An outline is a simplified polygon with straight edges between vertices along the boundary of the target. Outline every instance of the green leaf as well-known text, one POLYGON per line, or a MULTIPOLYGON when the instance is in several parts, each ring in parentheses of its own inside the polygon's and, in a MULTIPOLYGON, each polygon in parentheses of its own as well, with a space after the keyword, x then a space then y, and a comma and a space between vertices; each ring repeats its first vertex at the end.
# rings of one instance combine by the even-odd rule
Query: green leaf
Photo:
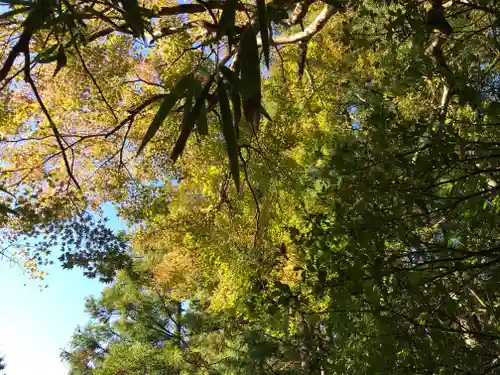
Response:
POLYGON ((289 295, 291 292, 290 287, 286 284, 282 283, 279 281, 275 281, 275 286, 282 292, 289 295))
POLYGON ((144 38, 144 34, 145 26, 144 20, 142 17, 142 11, 139 5, 138 0, 122 0, 123 7, 124 13, 124 18, 126 22, 130 27, 134 35, 134 36, 144 38))
POLYGON ((231 88, 230 91, 230 97, 233 109, 234 115, 234 124, 236 129, 238 129, 241 118, 241 100, 240 95, 237 89, 235 88, 231 88))
POLYGON ((310 263, 306 265, 306 267, 309 272, 314 273, 317 271, 317 270, 314 264, 310 263))
POLYGON ((264 107, 264 106, 261 105, 260 111, 261 109, 261 113, 268 121, 272 122, 272 118, 271 117, 267 111, 264 107))
POLYGON ((226 144, 228 153, 230 171, 234 181, 237 190, 239 190, 240 182, 239 170, 238 147, 236 135, 233 123, 233 119, 225 86, 222 80, 219 83, 218 91, 219 105, 221 113, 222 129, 226 144))
POLYGON ((208 96, 212 83, 213 83, 214 75, 211 75, 203 88, 201 88, 201 82, 196 79, 195 86, 195 91, 196 101, 191 113, 190 121, 193 122, 197 121, 199 134, 206 135, 208 134, 207 116, 207 112, 205 102, 208 96))
POLYGON ((55 44, 42 50, 34 59, 34 61, 38 61, 40 63, 49 63, 57 60, 57 55, 56 51, 59 45, 55 44))
POLYGON ((137 156, 141 153, 144 148, 154 136, 170 112, 177 102, 182 96, 187 86, 193 79, 193 75, 190 73, 180 79, 168 95, 166 95, 160 107, 148 129, 137 152, 137 156))
POLYGON ((229 48, 230 50, 233 43, 235 32, 236 8, 239 0, 227 0, 225 4, 221 18, 220 17, 217 33, 217 37, 219 38, 223 35, 228 35, 228 40, 229 48))
POLYGON ((188 87, 187 86, 184 108, 184 112, 183 123, 181 133, 178 138, 175 145, 171 155, 171 160, 175 163, 184 150, 186 143, 193 128, 194 122, 191 118, 192 116, 192 108, 195 91, 195 82, 194 79, 188 87))
POLYGON ((244 34, 241 44, 241 78, 242 86, 248 91, 248 95, 243 100, 243 111, 246 119, 257 131, 260 119, 261 95, 260 58, 259 57, 256 36, 252 29, 244 34))
POLYGON ((290 297, 287 295, 281 295, 278 299, 277 304, 283 306, 288 306, 290 301, 290 297))
POLYGON ((231 86, 239 91, 243 98, 246 99, 250 96, 251 93, 249 89, 244 86, 241 81, 237 74, 232 70, 225 66, 220 66, 220 70, 222 74, 226 80, 230 85, 231 86))
MULTIPOLYGON (((277 313, 278 311, 278 307, 275 305, 269 305, 268 304, 267 309, 268 314, 273 315, 277 313)), ((283 305, 285 305, 284 302, 283 305)))
POLYGON ((262 44, 262 49, 264 56, 265 62, 268 69, 270 65, 269 59, 270 61, 269 54, 269 34, 267 14, 266 4, 265 0, 257 0, 257 7, 259 26, 262 44))
POLYGON ((54 78, 60 70, 67 65, 67 59, 63 45, 59 45, 61 46, 59 47, 56 59, 57 61, 57 65, 53 75, 54 78))
POLYGON ((325 270, 322 269, 318 271, 318 280, 321 285, 324 285, 326 281, 327 273, 325 270))

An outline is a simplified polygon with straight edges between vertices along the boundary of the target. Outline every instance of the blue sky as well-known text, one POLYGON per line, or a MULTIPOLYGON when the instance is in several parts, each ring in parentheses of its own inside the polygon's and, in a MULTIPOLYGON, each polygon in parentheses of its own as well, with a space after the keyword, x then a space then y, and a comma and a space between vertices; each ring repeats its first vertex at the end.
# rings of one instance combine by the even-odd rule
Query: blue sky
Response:
MULTIPOLYGON (((98 295, 104 286, 97 281, 86 279, 79 270, 64 270, 56 264, 47 268, 49 275, 45 280, 50 287, 41 291, 37 282, 27 281, 20 268, 11 266, 4 260, 0 260, 0 355, 4 355, 7 366, 5 371, 7 375, 67 375, 67 368, 60 361, 59 357, 60 349, 65 347, 72 333, 78 324, 84 324, 88 321, 88 317, 84 312, 84 298, 89 295, 98 295)), ((108 225, 115 229, 124 229, 126 225, 117 218, 116 212, 111 205, 103 205, 104 215, 110 219, 108 225)))

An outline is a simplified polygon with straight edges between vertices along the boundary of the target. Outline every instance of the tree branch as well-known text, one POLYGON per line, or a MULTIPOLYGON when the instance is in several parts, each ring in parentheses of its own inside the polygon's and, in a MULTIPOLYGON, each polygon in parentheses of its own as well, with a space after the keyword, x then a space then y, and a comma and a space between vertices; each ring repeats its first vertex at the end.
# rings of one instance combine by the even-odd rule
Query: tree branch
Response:
POLYGON ((79 184, 72 172, 71 164, 70 164, 65 151, 65 148, 62 142, 60 134, 45 105, 42 100, 34 83, 31 76, 30 66, 30 62, 29 51, 24 51, 25 59, 25 80, 30 86, 42 110, 48 121, 56 139, 60 149, 68 175, 78 189, 81 189, 79 184))
MULTIPOLYGON (((114 118, 116 122, 118 122, 118 118, 114 111, 112 107, 107 100, 101 88, 95 78, 92 74, 88 68, 86 63, 76 43, 72 43, 78 56, 85 71, 90 78, 94 85, 97 89, 102 99, 106 106, 107 107, 114 118)), ((70 34, 73 36, 73 33, 70 34)))
MULTIPOLYGON (((223 9, 227 5, 223 2, 213 1, 208 1, 201 4, 191 3, 185 4, 181 4, 174 6, 163 7, 155 16, 164 16, 185 14, 189 14, 200 13, 204 12, 208 9, 223 9)), ((242 2, 238 2, 236 6, 236 10, 243 11, 247 10, 248 5, 243 4, 242 2)))
MULTIPOLYGON (((285 35, 274 37, 271 42, 277 45, 292 44, 298 42, 303 41, 307 42, 315 35, 324 28, 324 27, 329 20, 339 9, 331 5, 327 5, 315 19, 303 31, 290 35, 285 35)), ((262 42, 260 38, 258 38, 258 45, 261 46, 262 42)))
MULTIPOLYGON (((215 1, 209 1, 203 4, 192 3, 182 4, 172 6, 162 7, 157 13, 149 9, 143 9, 145 15, 154 18, 158 18, 168 16, 202 13, 210 9, 223 9, 226 4, 215 1)), ((126 25, 124 24, 118 28, 116 27, 108 27, 91 34, 87 37, 86 42, 89 43, 107 35, 115 31, 126 32, 126 25)), ((249 6, 239 2, 236 7, 236 10, 243 11, 249 6)), ((178 32, 187 29, 185 22, 183 25, 178 28, 178 32)), ((173 28, 170 33, 173 33, 173 28)))
POLYGON ((298 24, 302 22, 309 9, 310 5, 312 4, 312 0, 303 0, 303 1, 295 5, 294 9, 289 19, 286 23, 286 25, 291 26, 297 25, 298 24))

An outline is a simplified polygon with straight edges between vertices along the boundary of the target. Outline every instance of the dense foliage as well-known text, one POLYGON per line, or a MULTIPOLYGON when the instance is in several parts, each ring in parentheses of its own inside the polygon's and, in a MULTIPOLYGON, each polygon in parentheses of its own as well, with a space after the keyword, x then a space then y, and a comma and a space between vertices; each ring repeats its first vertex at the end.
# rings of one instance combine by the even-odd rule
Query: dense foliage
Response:
POLYGON ((170 4, 163 1, 11 1, 11 10, 2 15, 2 39, 10 53, 3 57, 1 139, 2 225, 9 238, 49 236, 33 249, 38 265, 52 246, 62 244, 62 265, 85 267, 89 276, 112 282, 98 298, 89 298, 86 307, 93 320, 86 326, 78 328, 62 356, 74 375, 183 374, 500 374, 500 240, 498 183, 500 150, 499 5, 496 0, 406 1, 217 1, 170 4), (114 234, 92 214, 104 201, 112 201, 131 228, 127 234, 114 234))

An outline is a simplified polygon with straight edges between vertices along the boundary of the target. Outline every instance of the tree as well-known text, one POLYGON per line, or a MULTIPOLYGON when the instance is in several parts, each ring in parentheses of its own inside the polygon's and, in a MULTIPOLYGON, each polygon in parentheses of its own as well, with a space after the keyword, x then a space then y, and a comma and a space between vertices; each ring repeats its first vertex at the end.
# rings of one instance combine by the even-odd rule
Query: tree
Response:
POLYGON ((7 17, 5 31, 22 23, 2 71, 11 70, 9 56, 26 55, 16 68, 26 76, 5 86, 4 133, 5 185, 19 191, 5 205, 5 227, 16 231, 19 196, 28 188, 27 212, 51 212, 48 216, 25 215, 28 229, 44 223, 64 223, 110 199, 119 206, 121 215, 135 226, 128 237, 99 241, 104 251, 79 253, 82 265, 91 265, 90 276, 109 272, 114 283, 98 300, 88 302, 95 321, 76 333, 66 356, 75 374, 96 374, 156 372, 279 374, 330 373, 493 374, 498 372, 498 118, 498 5, 495 1, 411 2, 360 1, 319 3, 233 3, 209 2, 186 4, 86 3, 76 2, 20 4, 7 17), (141 37, 155 34, 154 44, 141 44, 141 37), (128 269, 113 280, 117 268, 128 269), (270 69, 261 74, 262 62, 270 69), (142 258, 133 264, 131 254, 142 258))
MULTIPOLYGON (((98 4, 88 1, 43 1, 10 6, 14 8, 3 16, 6 45, 12 47, 4 62, 0 77, 4 84, 5 101, 30 101, 22 113, 6 106, 6 123, 14 111, 16 117, 5 134, 14 135, 29 120, 39 122, 20 137, 7 137, 6 143, 35 142, 50 152, 49 159, 31 157, 36 163, 21 168, 13 161, 22 162, 18 156, 10 155, 9 182, 23 180, 39 173, 41 164, 50 169, 57 180, 68 177, 72 187, 80 187, 88 177, 79 166, 95 164, 98 169, 115 161, 122 167, 127 155, 140 153, 161 128, 170 128, 164 123, 168 114, 175 116, 176 103, 186 102, 191 109, 183 121, 180 135, 170 135, 171 156, 174 161, 180 156, 191 133, 207 134, 205 118, 221 100, 221 110, 230 168, 235 184, 239 182, 239 159, 236 136, 241 109, 247 122, 257 130, 260 120, 261 102, 260 51, 267 66, 279 60, 283 46, 298 44, 300 50, 298 74, 304 73, 307 52, 310 45, 329 22, 346 22, 335 42, 368 40, 364 33, 366 29, 386 35, 391 39, 390 47, 411 37, 417 59, 433 60, 433 70, 445 80, 449 98, 465 94, 456 89, 462 74, 449 64, 442 50, 451 44, 472 46, 480 35, 486 35, 495 24, 490 18, 495 14, 494 1, 481 5, 465 2, 453 2, 445 7, 437 0, 426 5, 406 2, 364 1, 315 3, 294 1, 259 1, 257 5, 213 1, 206 4, 180 4, 161 6, 152 1, 141 5, 135 0, 117 4, 113 2, 98 4), (233 101, 239 102, 234 109, 227 105, 226 87, 231 88, 233 101), (22 73, 26 76, 22 88, 12 90, 11 80, 17 82, 22 73), (154 115, 147 110, 160 101, 165 104, 154 115), (102 58, 114 62, 107 67, 95 67, 102 58), (63 118, 67 124, 61 130, 57 120, 63 118), (453 42, 448 37, 451 31, 458 34, 453 42), (65 83, 69 80, 81 82, 70 87, 65 83), (371 22, 375 19, 383 22, 375 28, 371 22), (164 52, 166 43, 177 45, 164 52), (53 73, 51 62, 56 64, 57 78, 53 73), (440 33, 424 33, 426 27, 440 33), (360 22, 350 17, 355 13, 360 16, 360 22), (110 87, 102 88, 99 82, 107 82, 110 87), (225 53, 219 53, 220 46, 227 48, 225 53), (165 88, 174 88, 173 92, 165 93, 165 88), (474 31, 477 20, 482 26, 474 31), (142 125, 140 119, 143 115, 147 118, 142 125), (171 68, 168 61, 177 63, 171 68), (304 31, 296 31, 300 24, 304 31)), ((29 154, 34 151, 31 145, 22 149, 29 154)), ((483 57, 492 61, 495 57, 489 52, 483 57)), ((372 38, 374 45, 382 43, 372 38)))
MULTIPOLYGON (((152 138, 180 98, 184 98, 192 109, 185 117, 183 130, 176 142, 172 155, 174 162, 182 152, 186 141, 198 121, 196 130, 201 134, 207 134, 205 114, 220 99, 223 118, 229 120, 231 116, 224 85, 228 84, 233 87, 233 97, 243 101, 243 112, 247 121, 257 128, 261 113, 260 64, 259 47, 263 52, 268 68, 270 63, 270 31, 273 27, 292 28, 302 22, 308 13, 309 3, 282 2, 268 3, 259 0, 257 6, 232 2, 212 2, 208 4, 181 4, 162 6, 153 2, 141 5, 135 0, 118 3, 96 4, 90 1, 43 1, 20 3, 5 1, 12 9, 3 15, 5 44, 11 48, 0 71, 0 81, 5 82, 3 89, 6 99, 21 94, 33 104, 21 121, 37 118, 40 126, 35 126, 35 132, 46 125, 50 132, 42 137, 48 147, 56 147, 55 155, 49 159, 59 161, 69 177, 70 185, 81 188, 73 167, 81 145, 89 139, 100 143, 124 131, 126 141, 137 117, 141 116, 146 108, 159 101, 163 103, 135 152, 139 153, 152 138), (137 62, 148 60, 141 51, 161 48, 171 39, 180 43, 175 61, 182 59, 185 66, 179 70, 147 67, 151 73, 158 75, 155 83, 139 76, 132 78, 135 89, 146 95, 123 117, 129 103, 117 107, 116 100, 122 94, 130 91, 128 87, 119 87, 111 93, 100 86, 102 70, 94 69, 97 56, 89 55, 90 51, 105 53, 115 50, 118 54, 112 57, 113 65, 121 55, 127 54, 126 48, 134 50, 140 56, 129 54, 114 70, 123 78, 137 62), (82 95, 97 93, 105 111, 102 118, 111 120, 108 130, 68 133, 56 123, 59 116, 52 110, 55 104, 46 88, 62 81, 53 78, 67 65, 85 83, 76 90, 82 95), (144 92, 142 86, 167 87, 177 80, 171 93, 149 94, 151 87, 144 92), (19 90, 11 90, 12 84, 23 73, 25 86, 19 90), (210 69, 203 79, 194 76, 204 65, 210 69), (220 58, 218 43, 226 41, 227 52, 220 58), (55 62, 54 75, 43 66, 55 62), (217 86, 217 95, 211 92, 211 86, 217 86), (231 60, 233 71, 224 65, 231 60), (291 17, 286 11, 295 8, 291 17), (102 48, 102 37, 108 45, 102 48), (224 78, 218 75, 224 71, 224 78)), ((325 5, 308 27, 304 31, 271 39, 274 46, 299 42, 305 45, 315 34, 321 30, 334 13, 343 11, 343 3, 337 5, 325 5)), ((234 180, 238 181, 236 144, 232 120, 223 127, 234 180)), ((119 153, 121 164, 123 160, 123 146, 119 153)), ((29 166, 23 171, 34 172, 29 166)), ((7 140, 16 143, 16 139, 7 140)))
MULTIPOLYGON (((184 177, 185 169, 172 163, 183 153, 188 166, 186 144, 192 148, 200 141, 207 152, 200 157, 209 158, 215 145, 228 155, 229 164, 220 158, 215 162, 228 165, 228 170, 239 191, 244 183, 246 157, 256 153, 260 119, 263 78, 259 73, 262 60, 274 73, 288 55, 288 72, 308 79, 311 88, 302 92, 318 91, 327 66, 342 53, 345 57, 336 73, 345 76, 334 89, 343 100, 335 100, 323 90, 318 105, 349 102, 354 107, 362 100, 353 86, 373 81, 391 95, 393 90, 430 90, 436 94, 425 98, 425 104, 440 114, 440 123, 446 120, 446 114, 456 101, 476 107, 485 94, 494 97, 495 55, 495 2, 416 3, 375 1, 327 2, 259 1, 258 5, 220 2, 193 4, 166 4, 128 2, 49 1, 18 3, 5 2, 12 8, 3 15, 3 37, 10 52, 5 55, 0 77, 3 81, 2 164, 2 185, 6 186, 2 214, 4 228, 19 230, 19 221, 29 225, 65 220, 97 207, 103 201, 112 200, 132 210, 141 211, 143 207, 134 207, 132 196, 157 193, 158 186, 184 177), (322 61, 315 46, 324 39, 336 58, 322 61), (361 80, 350 72, 357 72, 366 79, 361 80), (377 60, 378 66, 370 65, 370 59, 377 60), (392 71, 396 64, 399 68, 395 76, 392 71), (364 69, 370 66, 370 77, 364 69)), ((424 99, 422 95, 409 95, 404 100, 424 99)), ((135 212, 137 220, 147 213, 135 212)))
POLYGON ((84 328, 78 328, 72 338, 70 348, 62 353, 62 358, 70 364, 72 374, 115 374, 119 372, 132 374, 155 373, 179 373, 184 370, 193 373, 204 373, 224 366, 224 362, 230 360, 224 356, 231 354, 219 333, 222 328, 221 318, 214 315, 210 316, 203 313, 196 301, 180 305, 168 295, 151 287, 144 278, 139 280, 122 273, 118 281, 112 286, 107 288, 99 299, 88 298, 87 311, 91 314, 93 321, 84 328))
MULTIPOLYGON (((309 68, 310 80, 293 81, 298 69, 294 50, 282 50, 283 64, 275 62, 272 77, 264 82, 264 103, 272 109, 273 122, 262 121, 258 140, 249 141, 241 135, 243 193, 231 190, 231 175, 221 166, 221 139, 206 140, 204 149, 188 148, 178 166, 179 180, 133 192, 123 213, 142 224, 134 235, 133 249, 151 261, 152 286, 163 287, 175 298, 198 302, 204 316, 219 316, 219 336, 228 340, 228 361, 221 361, 229 373, 388 373, 496 373, 498 368, 497 288, 498 280, 496 175, 498 135, 495 128, 497 73, 494 66, 480 73, 469 67, 471 61, 493 61, 484 39, 459 14, 454 21, 468 38, 470 48, 461 49, 460 35, 452 41, 453 67, 461 81, 451 83, 441 74, 436 57, 415 46, 416 41, 403 32, 412 14, 405 14, 402 29, 389 36, 375 32, 384 19, 398 19, 397 9, 373 9, 370 14, 356 13, 347 25, 340 20, 317 35, 318 45, 310 44, 308 53, 319 60, 309 68), (343 45, 328 43, 347 28, 353 37, 343 45)), ((195 335, 208 350, 206 361, 213 364, 215 343, 195 335)))

